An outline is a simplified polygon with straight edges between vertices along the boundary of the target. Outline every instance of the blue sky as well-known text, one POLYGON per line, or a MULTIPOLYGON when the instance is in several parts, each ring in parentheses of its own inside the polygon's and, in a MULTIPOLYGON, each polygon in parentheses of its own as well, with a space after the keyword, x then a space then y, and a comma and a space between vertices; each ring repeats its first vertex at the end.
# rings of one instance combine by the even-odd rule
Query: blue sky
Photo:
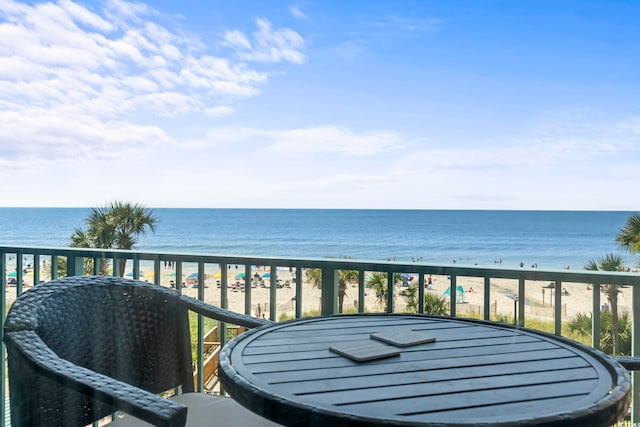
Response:
POLYGON ((636 1, 597 2, 581 1, 256 1, 53 1, 49 2, 2 0, 0 6, 0 196, 3 206, 97 206, 116 199, 140 202, 151 207, 221 207, 637 210, 640 149, 640 3, 636 1))

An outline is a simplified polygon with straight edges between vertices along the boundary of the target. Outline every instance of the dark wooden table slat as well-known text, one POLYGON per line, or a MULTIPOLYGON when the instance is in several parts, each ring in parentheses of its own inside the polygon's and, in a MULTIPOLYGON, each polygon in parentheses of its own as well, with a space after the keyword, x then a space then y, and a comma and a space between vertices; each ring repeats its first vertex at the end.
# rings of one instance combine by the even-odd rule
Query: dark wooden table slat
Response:
MULTIPOLYGON (((539 342, 542 341, 538 338, 527 335, 516 335, 499 331, 495 331, 491 334, 481 334, 484 336, 479 338, 469 333, 465 338, 452 340, 450 336, 440 337, 433 345, 437 348, 463 348, 478 347, 498 345, 507 345, 519 343, 539 342)), ((326 337, 313 343, 296 341, 294 343, 275 345, 248 346, 243 349, 244 356, 289 354, 298 352, 322 350, 328 346, 326 337)), ((335 336, 334 342, 350 341, 348 339, 342 340, 335 336)))
MULTIPOLYGON (((535 341, 533 342, 521 342, 517 349, 512 343, 483 345, 485 346, 454 347, 446 346, 442 342, 432 343, 410 347, 404 347, 402 355, 403 362, 411 361, 459 357, 473 357, 485 355, 494 355, 497 351, 505 354, 511 353, 557 349, 555 344, 545 341, 535 341)), ((326 361, 331 367, 352 366, 347 361, 331 352, 326 352, 327 348, 326 344, 321 349, 293 352, 281 352, 257 355, 245 354, 243 360, 246 365, 284 362, 291 363, 313 360, 317 361, 316 367, 321 367, 321 359, 331 359, 326 361)), ((292 365, 290 369, 296 369, 292 365)))
MULTIPOLYGON (((588 389, 598 382, 594 380, 583 380, 585 381, 547 385, 537 385, 497 389, 490 391, 470 391, 452 394, 431 395, 427 397, 406 397, 399 400, 380 400, 356 404, 347 403, 339 408, 351 413, 382 418, 397 419, 403 419, 406 414, 421 417, 426 421, 431 413, 481 407, 487 405, 493 406, 496 412, 501 412, 500 405, 517 402, 531 402, 559 397, 574 396, 574 401, 582 400, 585 396, 589 394, 588 389)), ((532 417, 535 412, 523 408, 518 416, 526 418, 532 417)), ((554 406, 551 401, 548 406, 554 406)), ((469 415, 475 417, 471 411, 469 415)))
POLYGON ((320 363, 325 359, 311 359, 301 363, 293 362, 285 362, 249 365, 251 374, 265 383, 272 381, 286 381, 310 379, 321 380, 325 378, 349 378, 355 376, 385 375, 391 372, 395 373, 466 367, 474 366, 481 370, 486 366, 504 363, 526 363, 539 360, 548 360, 550 364, 557 359, 573 357, 574 355, 564 349, 554 349, 550 350, 488 355, 473 357, 432 359, 403 362, 402 356, 362 363, 356 362, 348 366, 334 367, 329 364, 324 365, 320 363))
POLYGON ((295 395, 332 391, 351 390, 361 388, 387 387, 390 383, 394 385, 417 384, 424 382, 436 382, 449 381, 454 378, 470 379, 492 377, 498 375, 506 375, 520 373, 534 374, 547 371, 557 373, 564 370, 581 369, 586 368, 591 369, 591 365, 579 357, 558 360, 551 369, 548 361, 544 360, 527 363, 525 368, 520 364, 508 364, 487 366, 480 370, 475 367, 465 368, 455 368, 436 370, 428 370, 416 372, 399 373, 387 375, 365 376, 351 378, 347 382, 343 378, 325 379, 321 381, 314 380, 294 381, 271 381, 270 386, 279 391, 282 386, 282 390, 295 395))

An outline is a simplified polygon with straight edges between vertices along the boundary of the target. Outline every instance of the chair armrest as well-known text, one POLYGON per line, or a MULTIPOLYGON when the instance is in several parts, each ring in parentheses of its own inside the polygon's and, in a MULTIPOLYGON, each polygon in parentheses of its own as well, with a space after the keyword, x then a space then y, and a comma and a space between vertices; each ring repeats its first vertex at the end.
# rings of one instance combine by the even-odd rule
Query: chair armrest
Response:
POLYGON ((640 357, 618 356, 613 358, 621 365, 626 369, 630 371, 640 371, 640 357))
POLYGON ((180 297, 181 301, 185 304, 188 309, 208 317, 221 321, 235 325, 251 328, 259 327, 268 324, 273 323, 269 320, 256 318, 210 305, 192 297, 181 295, 180 297))
POLYGON ((186 422, 187 410, 185 406, 160 397, 154 394, 107 376, 77 365, 61 358, 48 347, 33 330, 24 330, 5 333, 5 340, 10 348, 14 351, 18 351, 35 369, 63 386, 89 398, 100 401, 154 425, 166 427, 183 427, 186 422))

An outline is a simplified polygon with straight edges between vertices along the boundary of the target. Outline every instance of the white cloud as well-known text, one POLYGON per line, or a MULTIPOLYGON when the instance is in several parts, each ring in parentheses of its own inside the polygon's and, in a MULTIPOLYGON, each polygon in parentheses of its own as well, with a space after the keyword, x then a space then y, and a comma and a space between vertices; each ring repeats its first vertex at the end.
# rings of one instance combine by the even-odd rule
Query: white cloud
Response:
MULTIPOLYGON (((20 163, 28 154, 31 161, 39 157, 49 160, 54 158, 79 160, 83 158, 108 158, 115 147, 123 152, 159 143, 174 143, 167 130, 173 121, 183 117, 219 117, 232 114, 238 100, 257 95, 268 80, 268 71, 252 69, 247 63, 211 54, 217 46, 206 46, 201 40, 178 27, 176 23, 143 3, 109 0, 95 7, 90 7, 68 0, 30 4, 8 0, 0 2, 0 121, 4 124, 0 139, 0 161, 20 163)), ((268 21, 259 19, 255 42, 257 55, 270 55, 273 63, 282 60, 299 63, 304 42, 298 34, 288 29, 272 30, 268 21)), ((246 48, 237 37, 234 41, 245 54, 246 48)))
POLYGON ((439 19, 420 17, 410 17, 394 15, 390 15, 365 21, 362 25, 366 28, 373 30, 373 33, 380 36, 394 36, 394 37, 416 33, 433 32, 438 30, 441 23, 439 19))
POLYGON ((365 46, 365 44, 360 41, 354 40, 350 40, 338 45, 334 49, 338 56, 345 60, 351 61, 356 60, 361 57, 369 55, 368 50, 365 46))
POLYGON ((302 11, 300 7, 294 5, 289 8, 290 12, 292 15, 294 17, 298 19, 304 19, 307 17, 305 13, 302 11))
POLYGON ((214 107, 208 108, 205 110, 205 114, 209 116, 217 117, 221 117, 226 116, 231 114, 235 111, 232 107, 226 106, 218 106, 214 107))
POLYGON ((339 42, 334 48, 335 53, 343 59, 353 61, 365 56, 372 56, 382 46, 388 46, 398 40, 404 40, 423 36, 424 34, 438 31, 441 24, 441 20, 424 17, 411 17, 394 15, 373 17, 367 16, 360 17, 346 33, 348 39, 339 42))
POLYGON ((304 39, 296 32, 287 28, 273 29, 270 22, 264 18, 260 18, 255 20, 259 30, 253 34, 253 42, 243 33, 239 31, 229 31, 224 34, 224 45, 234 48, 238 57, 242 60, 260 62, 276 62, 285 61, 297 64, 303 63, 306 59, 305 55, 302 52, 305 46, 304 39))
POLYGON ((249 40, 245 34, 238 30, 229 31, 225 32, 224 37, 226 44, 240 50, 251 50, 251 44, 249 40))
POLYGON ((570 132, 557 131, 546 134, 536 134, 521 137, 508 144, 485 146, 481 148, 467 147, 431 148, 414 151, 409 157, 419 163, 426 163, 437 169, 494 170, 508 170, 514 172, 537 171, 541 173, 553 172, 556 167, 568 170, 580 164, 591 165, 608 157, 624 156, 630 152, 639 151, 640 132, 619 132, 616 127, 603 126, 600 131, 587 135, 575 129, 570 132))
POLYGON ((395 132, 380 130, 358 133, 353 132, 349 129, 331 126, 315 128, 294 129, 272 134, 275 144, 269 148, 275 151, 296 154, 311 154, 334 153, 352 156, 368 156, 380 153, 384 150, 401 148, 402 140, 399 134, 395 132))
POLYGON ((98 15, 77 4, 67 0, 59 1, 59 4, 69 15, 72 20, 79 24, 83 24, 89 27, 105 32, 113 30, 115 26, 98 15))
POLYGON ((65 111, 31 107, 19 113, 11 111, 0 111, 0 120, 4 125, 4 130, 0 135, 0 147, 2 148, 4 160, 22 162, 27 160, 32 167, 53 161, 62 162, 82 162, 88 160, 114 160, 124 158, 143 151, 150 146, 156 146, 173 141, 164 131, 158 127, 132 124, 124 121, 104 121, 86 116, 77 117, 70 127, 65 111))
POLYGON ((404 143, 400 134, 396 132, 384 130, 377 130, 357 133, 345 127, 331 126, 278 130, 255 129, 246 127, 228 127, 211 130, 208 134, 209 138, 220 142, 233 143, 243 142, 257 144, 263 151, 294 156, 310 156, 320 154, 335 154, 343 156, 371 156, 387 150, 401 149, 404 143))

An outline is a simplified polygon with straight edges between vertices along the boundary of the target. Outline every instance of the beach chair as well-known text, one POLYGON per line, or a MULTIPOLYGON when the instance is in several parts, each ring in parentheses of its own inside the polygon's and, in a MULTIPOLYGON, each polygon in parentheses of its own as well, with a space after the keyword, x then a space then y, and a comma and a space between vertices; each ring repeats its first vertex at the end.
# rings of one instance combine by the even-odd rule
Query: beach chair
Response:
POLYGON ((230 398, 193 393, 194 385, 188 311, 193 311, 226 323, 251 328, 271 322, 220 309, 180 294, 174 290, 134 280, 102 276, 75 276, 41 284, 25 292, 14 303, 5 320, 4 335, 8 356, 11 420, 13 426, 80 426, 90 424, 118 411, 129 414, 115 420, 114 425, 142 425, 177 426, 192 425, 225 426, 231 425, 277 426, 245 409, 230 398), (182 392, 168 399, 160 397, 159 393, 171 393, 176 389, 182 392))

